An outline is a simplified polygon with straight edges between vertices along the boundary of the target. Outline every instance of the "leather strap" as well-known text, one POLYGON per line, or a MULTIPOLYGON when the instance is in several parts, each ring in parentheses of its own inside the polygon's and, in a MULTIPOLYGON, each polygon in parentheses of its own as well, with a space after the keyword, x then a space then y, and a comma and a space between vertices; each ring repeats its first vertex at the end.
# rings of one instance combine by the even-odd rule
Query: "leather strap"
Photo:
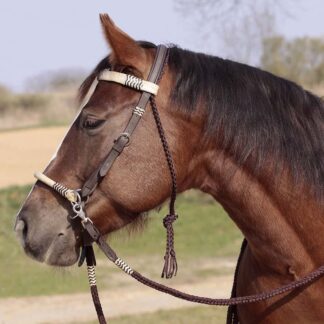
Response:
POLYGON ((324 265, 321 266, 314 271, 299 279, 285 284, 277 288, 268 291, 253 295, 229 298, 210 298, 197 296, 182 292, 175 289, 153 281, 143 276, 138 272, 132 269, 123 260, 121 264, 125 264, 131 271, 125 271, 125 267, 120 267, 120 264, 116 261, 121 260, 100 234, 91 235, 94 233, 99 233, 95 226, 89 221, 85 227, 85 229, 110 261, 111 261, 121 268, 128 274, 143 284, 161 292, 189 301, 202 304, 224 306, 245 304, 248 303, 253 303, 266 300, 274 297, 283 294, 301 287, 304 287, 318 279, 324 275, 324 265))
MULTIPOLYGON (((81 190, 81 196, 83 200, 86 200, 94 191, 99 183, 102 179, 108 172, 117 158, 128 144, 132 135, 138 124, 142 116, 141 114, 133 113, 126 127, 123 132, 114 142, 113 146, 105 158, 100 165, 91 175, 87 180, 83 186, 81 190)), ((157 47, 157 52, 151 69, 148 77, 148 81, 157 84, 163 67, 163 63, 167 55, 168 49, 165 45, 161 45, 157 47)), ((152 94, 144 91, 141 96, 137 105, 136 108, 140 109, 144 112, 152 94)))

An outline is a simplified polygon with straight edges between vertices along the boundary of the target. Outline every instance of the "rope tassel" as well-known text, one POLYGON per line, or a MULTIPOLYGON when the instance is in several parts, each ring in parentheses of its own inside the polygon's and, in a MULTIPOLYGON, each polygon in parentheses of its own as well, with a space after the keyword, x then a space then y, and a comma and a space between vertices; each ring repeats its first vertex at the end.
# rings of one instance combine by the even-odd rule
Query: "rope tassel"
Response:
POLYGON ((164 265, 163 270, 161 276, 163 278, 169 279, 176 275, 177 273, 178 267, 176 258, 176 254, 174 248, 174 236, 173 223, 178 217, 177 215, 173 214, 168 214, 163 220, 163 224, 166 229, 167 232, 166 251, 164 258, 164 265))

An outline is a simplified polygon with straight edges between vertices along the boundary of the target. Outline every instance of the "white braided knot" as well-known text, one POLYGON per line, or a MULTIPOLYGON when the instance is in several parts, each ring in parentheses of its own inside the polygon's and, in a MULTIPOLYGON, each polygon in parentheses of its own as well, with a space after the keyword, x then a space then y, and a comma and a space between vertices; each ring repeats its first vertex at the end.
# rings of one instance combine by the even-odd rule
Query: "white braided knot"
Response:
POLYGON ((133 114, 135 114, 141 117, 142 117, 145 112, 145 109, 141 108, 136 106, 133 110, 133 114))
POLYGON ((127 86, 133 88, 137 90, 142 90, 143 82, 144 81, 132 75, 128 75, 128 74, 126 75, 125 86, 127 86))
POLYGON ((58 192, 58 193, 64 197, 65 197, 65 196, 68 191, 68 189, 66 187, 59 183, 55 183, 53 186, 53 189, 58 192))
POLYGON ((121 259, 119 257, 115 262, 116 265, 126 273, 130 275, 134 272, 133 271, 131 267, 121 259))
POLYGON ((93 266, 87 266, 88 275, 89 285, 91 286, 95 286, 96 284, 96 280, 95 267, 93 266))

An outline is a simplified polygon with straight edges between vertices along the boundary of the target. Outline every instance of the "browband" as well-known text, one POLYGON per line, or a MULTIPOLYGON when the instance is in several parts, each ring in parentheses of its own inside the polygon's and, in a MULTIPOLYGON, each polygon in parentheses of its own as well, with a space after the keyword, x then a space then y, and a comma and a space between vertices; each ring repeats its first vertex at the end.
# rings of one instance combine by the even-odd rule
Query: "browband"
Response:
POLYGON ((137 90, 147 92, 153 95, 157 95, 157 94, 159 87, 158 85, 152 82, 140 79, 132 75, 127 74, 114 71, 110 71, 109 69, 106 69, 102 71, 98 77, 98 81, 112 81, 137 90))

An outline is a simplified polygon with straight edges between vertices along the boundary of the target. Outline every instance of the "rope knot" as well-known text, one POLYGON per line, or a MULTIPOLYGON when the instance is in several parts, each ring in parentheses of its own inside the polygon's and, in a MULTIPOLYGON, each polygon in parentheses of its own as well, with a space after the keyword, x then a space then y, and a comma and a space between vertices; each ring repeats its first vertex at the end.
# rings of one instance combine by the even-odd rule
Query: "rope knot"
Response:
POLYGON ((178 267, 177 265, 176 254, 174 248, 174 236, 173 223, 178 217, 179 216, 173 213, 171 213, 166 216, 165 216, 163 220, 163 224, 167 231, 166 252, 164 258, 164 262, 165 260, 164 266, 161 277, 164 278, 164 277, 168 279, 171 278, 176 275, 178 267))
POLYGON ((178 217, 178 215, 174 214, 169 214, 163 218, 163 224, 166 229, 171 226, 171 228, 173 223, 178 217))

